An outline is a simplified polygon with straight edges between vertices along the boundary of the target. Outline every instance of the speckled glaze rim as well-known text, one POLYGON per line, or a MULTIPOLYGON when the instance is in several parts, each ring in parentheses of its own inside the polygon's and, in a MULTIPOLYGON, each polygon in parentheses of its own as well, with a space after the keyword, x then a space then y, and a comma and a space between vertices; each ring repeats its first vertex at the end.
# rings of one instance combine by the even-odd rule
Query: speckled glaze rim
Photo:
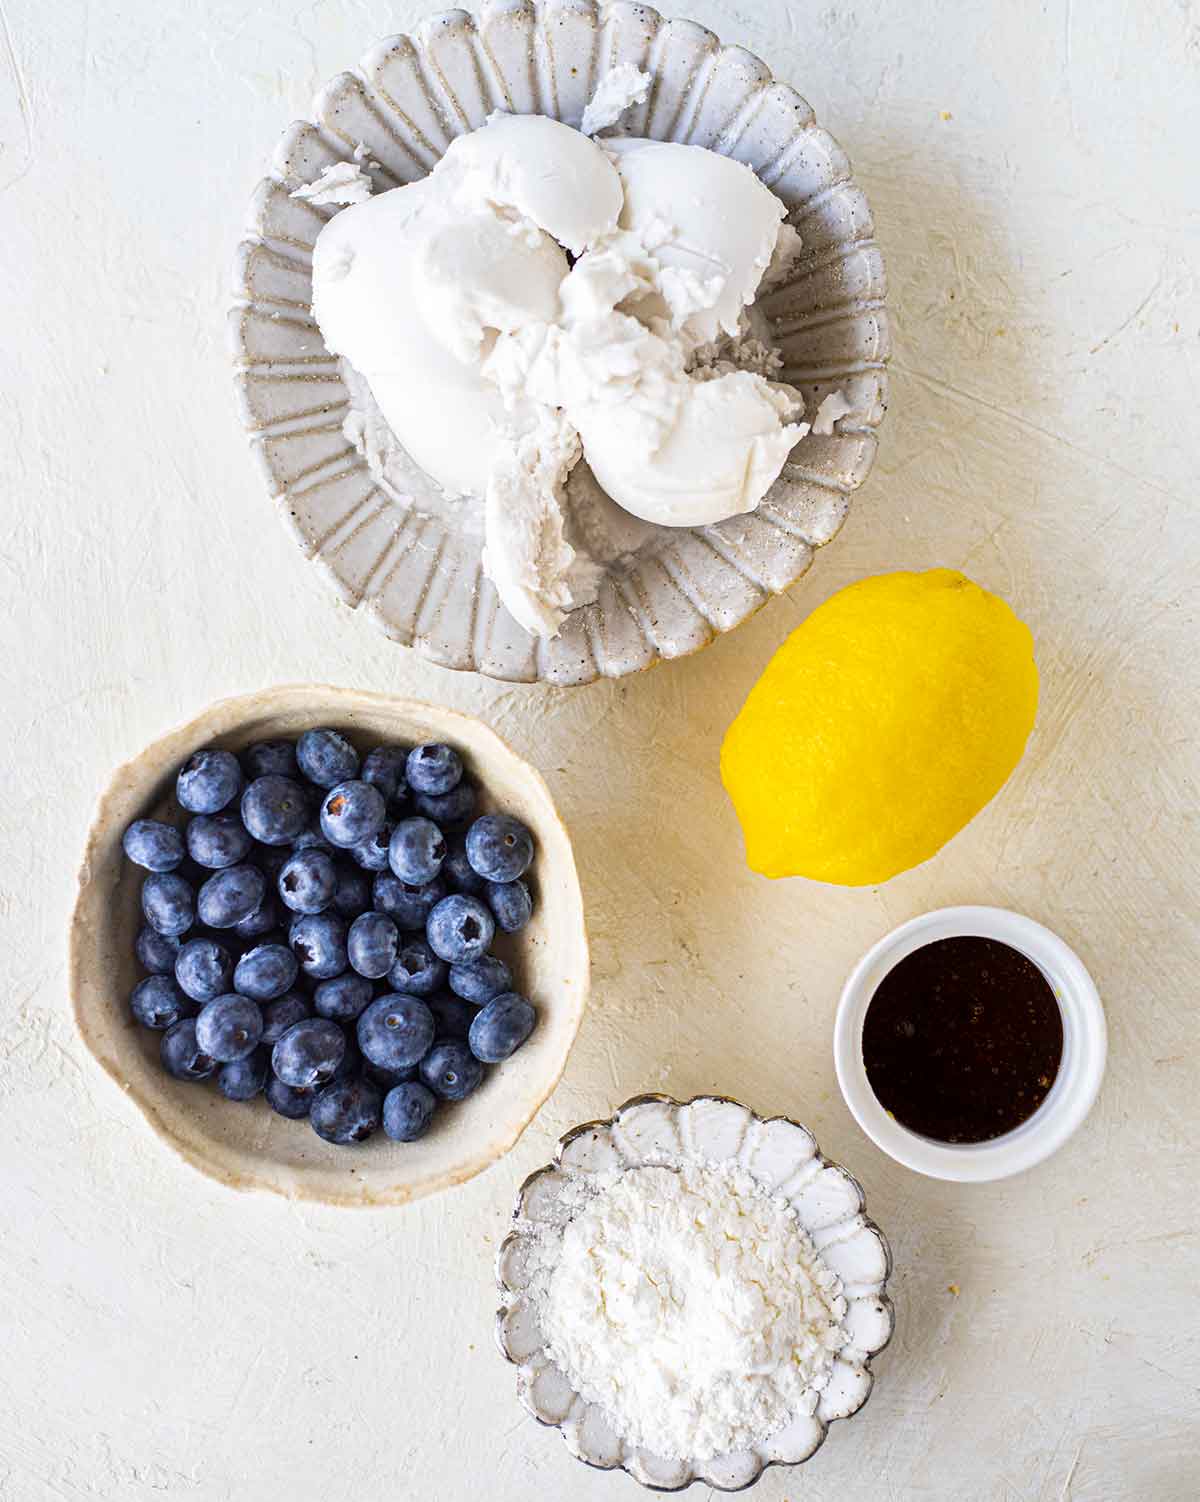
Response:
POLYGON ((811 106, 749 50, 724 44, 704 26, 623 0, 484 0, 477 18, 460 9, 431 15, 408 36, 386 37, 317 94, 311 122, 294 123, 279 142, 271 175, 258 184, 236 260, 230 325, 239 413, 276 509, 307 557, 322 568, 345 603, 364 610, 388 636, 445 666, 511 681, 572 685, 629 674, 696 651, 739 624, 806 573, 816 550, 834 538, 872 465, 887 398, 886 278, 867 202, 839 145, 816 122, 811 106), (633 63, 654 75, 648 100, 627 112, 624 132, 698 144, 743 161, 779 196, 808 248, 788 280, 757 303, 784 356, 783 377, 803 392, 810 413, 832 391, 843 391, 851 405, 830 436, 806 436, 757 511, 707 527, 662 530, 635 553, 611 563, 595 602, 573 612, 556 639, 535 639, 515 623, 480 570, 480 539, 399 505, 379 487, 341 428, 350 398, 338 364, 325 349, 311 314, 311 245, 333 211, 290 198, 291 191, 366 145, 375 187, 388 188, 426 176, 454 137, 479 126, 493 109, 546 113, 576 126, 599 75, 621 63, 633 63))
MULTIPOLYGON (((842 1166, 822 1155, 810 1130, 788 1116, 763 1117, 732 1097, 704 1093, 684 1101, 652 1091, 628 1099, 608 1119, 581 1123, 560 1137, 552 1161, 531 1173, 517 1190, 512 1215, 513 1227, 496 1252, 495 1278, 503 1302, 495 1315, 494 1334, 501 1355, 519 1370, 518 1395, 523 1407, 542 1427, 557 1428, 575 1457, 596 1470, 623 1470, 651 1492, 677 1492, 701 1482, 721 1492, 741 1492, 754 1485, 768 1468, 805 1464, 825 1442, 830 1424, 862 1410, 874 1387, 873 1359, 888 1346, 895 1329, 895 1311, 886 1290, 894 1265, 886 1236, 864 1212, 865 1198, 859 1181, 842 1166), (854 1294, 850 1302, 872 1303, 882 1329, 864 1346, 852 1348, 858 1353, 853 1367, 864 1383, 843 1412, 810 1415, 819 1431, 807 1452, 792 1459, 771 1458, 752 1452, 742 1458, 742 1469, 720 1470, 721 1464, 737 1457, 678 1462, 679 1475, 668 1480, 647 1473, 646 1458, 617 1439, 621 1456, 609 1462, 584 1455, 576 1433, 591 1406, 575 1392, 569 1410, 558 1420, 539 1412, 530 1394, 533 1379, 552 1362, 531 1371, 536 1356, 544 1354, 544 1346, 522 1354, 513 1346, 511 1320, 522 1294, 508 1266, 523 1237, 529 1198, 542 1180, 574 1165, 565 1162, 574 1144, 603 1133, 610 1135, 631 1113, 648 1106, 667 1107, 679 1122, 683 1113, 697 1107, 730 1108, 744 1116, 743 1129, 736 1148, 740 1161, 752 1128, 757 1131, 756 1146, 764 1128, 784 1126, 806 1137, 812 1147, 804 1161, 813 1164, 797 1194, 827 1173, 836 1175, 857 1201, 857 1209, 843 1218, 854 1227, 853 1234, 874 1239, 882 1253, 882 1271, 877 1280, 860 1285, 866 1291, 854 1294)), ((844 1223, 841 1217, 829 1223, 834 1229, 844 1223)), ((786 1178, 774 1187, 779 1190, 791 1180, 786 1178)))
POLYGON ((402 697, 317 684, 290 684, 216 701, 118 767, 100 797, 86 838, 69 938, 68 979, 76 1029, 89 1053, 165 1144, 199 1172, 233 1189, 269 1191, 290 1199, 350 1208, 394 1206, 461 1184, 491 1166, 512 1148, 559 1083, 581 1023, 589 988, 589 953, 582 898, 570 837, 542 776, 483 721, 462 712, 402 697), (133 957, 135 869, 122 859, 121 838, 129 820, 166 806, 178 764, 199 745, 218 744, 237 750, 249 740, 296 732, 315 724, 335 724, 356 738, 443 739, 458 747, 492 795, 526 820, 538 839, 538 910, 520 942, 528 975, 536 977, 530 993, 544 1015, 520 1053, 455 1111, 455 1119, 413 1144, 392 1144, 380 1138, 350 1150, 322 1142, 304 1121, 284 1121, 262 1103, 225 1102, 216 1091, 173 1081, 158 1067, 157 1046, 129 1017, 128 990, 140 972, 133 957), (541 1005, 553 985, 554 1009, 541 1005))

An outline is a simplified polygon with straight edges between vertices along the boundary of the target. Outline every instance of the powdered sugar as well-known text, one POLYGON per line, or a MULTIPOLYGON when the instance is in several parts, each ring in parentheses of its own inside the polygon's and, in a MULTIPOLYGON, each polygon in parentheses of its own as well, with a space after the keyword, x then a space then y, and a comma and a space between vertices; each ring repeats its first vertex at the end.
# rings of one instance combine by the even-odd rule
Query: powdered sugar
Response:
POLYGON ((845 1339, 846 1302, 838 1279, 822 1260, 788 1201, 770 1194, 748 1171, 734 1164, 674 1158, 611 1171, 570 1174, 558 1192, 559 1216, 529 1227, 529 1295, 537 1309, 548 1353, 578 1393, 601 1406, 618 1436, 660 1455, 701 1459, 760 1445, 798 1413, 811 1413, 845 1339))

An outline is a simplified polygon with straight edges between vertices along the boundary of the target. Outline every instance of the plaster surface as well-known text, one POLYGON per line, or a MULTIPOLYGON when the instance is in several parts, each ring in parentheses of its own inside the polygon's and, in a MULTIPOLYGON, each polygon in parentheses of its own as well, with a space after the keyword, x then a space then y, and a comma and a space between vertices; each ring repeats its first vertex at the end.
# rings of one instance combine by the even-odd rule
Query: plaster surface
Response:
POLYGON ((859 1178, 895 1252, 898 1329, 869 1404, 802 1471, 768 1473, 756 1498, 1184 1502, 1200 1493, 1196 1007, 1198 454, 1200 10, 1189 0, 987 0, 967 7, 942 0, 693 0, 670 6, 755 49, 812 101, 869 194, 891 279, 892 402, 877 466, 838 538, 791 593, 697 657, 577 691, 511 687, 446 672, 391 644, 334 600, 272 515, 234 415, 224 331, 230 259, 247 197, 282 126, 372 40, 415 23, 425 0, 214 0, 186 7, 143 0, 0 0, 1 579, 0 763, 9 801, 0 826, 0 899, 6 990, 0 1049, 1 1499, 355 1502, 637 1498, 635 1482, 586 1470, 520 1410, 491 1338, 492 1260, 515 1189, 564 1129, 640 1091, 723 1092, 802 1119, 859 1178), (65 930, 91 807, 113 766, 217 697, 304 678, 400 692, 478 713, 543 769, 575 839, 595 958, 592 1001, 562 1084, 511 1155, 468 1186, 401 1210, 353 1213, 234 1193, 204 1180, 164 1149, 75 1039, 65 989, 65 930), (951 564, 1005 595, 1035 631, 1044 703, 1027 758, 1003 793, 941 856, 875 892, 767 882, 749 873, 716 770, 719 738, 772 650, 818 601, 868 572, 951 564), (1110 1072, 1090 1121, 1060 1154, 1019 1179, 980 1188, 927 1182, 887 1161, 858 1131, 837 1094, 829 1041, 843 976, 883 931, 922 910, 959 901, 1014 906, 1061 932, 1091 967, 1109 1011, 1110 1072))

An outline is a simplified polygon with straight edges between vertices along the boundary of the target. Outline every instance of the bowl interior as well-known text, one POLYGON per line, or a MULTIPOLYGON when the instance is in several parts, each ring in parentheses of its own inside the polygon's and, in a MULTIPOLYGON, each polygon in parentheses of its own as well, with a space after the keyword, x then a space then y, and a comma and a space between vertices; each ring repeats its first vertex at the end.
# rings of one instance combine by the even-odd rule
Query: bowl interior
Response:
POLYGON ((587 991, 588 953, 581 897, 570 841, 541 776, 482 723, 451 711, 400 698, 299 685, 220 702, 119 769, 99 805, 82 867, 71 939, 71 982, 77 1023, 87 1047, 165 1141, 203 1172, 234 1187, 267 1189, 291 1197, 348 1205, 397 1204, 465 1180, 506 1153, 555 1087, 579 1025, 587 991), (160 1035, 133 1023, 127 997, 142 974, 132 951, 141 920, 140 890, 143 873, 124 859, 120 840, 129 821, 143 815, 180 818, 173 794, 175 771, 193 748, 210 743, 236 751, 258 739, 296 736, 308 727, 337 725, 362 749, 373 742, 439 740, 453 744, 480 785, 484 809, 503 809, 526 821, 536 837, 534 917, 525 932, 496 949, 512 962, 516 986, 538 1006, 538 1027, 518 1055, 490 1072, 478 1091, 458 1106, 442 1107, 428 1137, 411 1144, 395 1144, 380 1133, 356 1150, 325 1143, 306 1124, 278 1117, 261 1099, 249 1104, 228 1102, 210 1085, 173 1081, 159 1066, 160 1035))

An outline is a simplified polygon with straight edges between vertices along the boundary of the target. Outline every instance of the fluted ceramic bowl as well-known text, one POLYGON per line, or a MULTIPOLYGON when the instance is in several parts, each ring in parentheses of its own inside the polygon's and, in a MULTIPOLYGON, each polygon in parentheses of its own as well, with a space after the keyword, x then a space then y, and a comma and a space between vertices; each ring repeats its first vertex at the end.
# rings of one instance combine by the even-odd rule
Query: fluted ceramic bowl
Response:
POLYGON ((344 601, 365 611, 388 635, 446 666, 509 680, 576 684, 630 673, 697 650, 738 624, 807 571, 814 552, 839 531, 852 494, 870 471, 886 400, 887 332, 884 272, 867 204, 845 156, 802 97, 752 54, 688 20, 665 20, 649 6, 618 0, 491 0, 475 19, 462 9, 435 14, 408 36, 386 38, 316 95, 312 122, 295 123, 279 142, 272 173, 258 185, 236 264, 232 336, 240 412, 271 495, 306 556, 319 563, 344 601), (783 378, 803 392, 810 416, 826 393, 841 391, 851 405, 831 436, 807 435, 756 512, 703 528, 652 528, 633 551, 612 557, 595 601, 572 612, 558 638, 540 641, 517 626, 482 573, 479 528, 446 521, 376 483, 361 453, 343 430, 350 399, 341 364, 326 351, 311 313, 311 250, 332 212, 289 196, 333 163, 364 157, 377 190, 426 176, 456 136, 481 126, 491 111, 542 113, 576 126, 600 76, 622 62, 635 64, 654 78, 648 99, 622 116, 620 133, 702 145, 747 163, 782 201, 804 241, 804 252, 788 280, 756 305, 784 357, 783 378))
POLYGON ((523 1405, 538 1422, 559 1428, 573 1455, 596 1468, 625 1470, 645 1487, 675 1491, 698 1481, 725 1492, 752 1485, 768 1466, 798 1464, 810 1458, 824 1441, 830 1422, 853 1415, 866 1402, 872 1387, 871 1359, 890 1341, 895 1317, 885 1289, 891 1270, 890 1252, 884 1234, 865 1216, 861 1186, 843 1168, 823 1158, 809 1130, 787 1118, 764 1119, 733 1099, 703 1095, 684 1103, 654 1093, 629 1100, 607 1121, 582 1124, 561 1138, 553 1161, 526 1180, 518 1193, 513 1230, 498 1250, 497 1277, 503 1300, 495 1325, 502 1355, 518 1367, 518 1394, 523 1405), (561 1224, 565 1213, 558 1201, 566 1177, 681 1159, 736 1163, 769 1191, 788 1200, 826 1266, 839 1277, 848 1308, 844 1323, 848 1338, 809 1411, 795 1413, 785 1427, 753 1450, 700 1459, 671 1459, 631 1446, 613 1431, 602 1410, 579 1395, 547 1354, 535 1307, 526 1294, 529 1263, 527 1241, 541 1223, 561 1224))
POLYGON ((200 1171, 234 1188, 268 1190, 296 1199, 355 1206, 398 1204, 458 1184, 489 1166, 512 1146, 558 1082, 579 1026, 588 988, 588 951, 581 896, 570 839, 541 776, 478 719, 402 698, 313 685, 295 685, 219 702, 118 769, 100 801, 82 862, 70 944, 70 979, 77 1025, 86 1047, 164 1142, 200 1171), (321 1140, 305 1120, 286 1120, 263 1102, 232 1103, 211 1086, 173 1080, 159 1065, 160 1034, 134 1024, 128 998, 140 975, 133 944, 142 922, 139 897, 143 872, 122 857, 122 834, 132 819, 149 816, 182 822, 173 789, 178 768, 199 746, 216 745, 236 752, 257 740, 297 735, 320 724, 341 729, 361 750, 378 741, 442 741, 454 745, 480 786, 483 806, 515 813, 533 830, 538 850, 532 875, 538 897, 533 918, 509 951, 518 983, 538 1007, 538 1025, 527 1043, 464 1102, 439 1112, 428 1135, 411 1144, 394 1143, 379 1133, 358 1148, 339 1147, 321 1140))

